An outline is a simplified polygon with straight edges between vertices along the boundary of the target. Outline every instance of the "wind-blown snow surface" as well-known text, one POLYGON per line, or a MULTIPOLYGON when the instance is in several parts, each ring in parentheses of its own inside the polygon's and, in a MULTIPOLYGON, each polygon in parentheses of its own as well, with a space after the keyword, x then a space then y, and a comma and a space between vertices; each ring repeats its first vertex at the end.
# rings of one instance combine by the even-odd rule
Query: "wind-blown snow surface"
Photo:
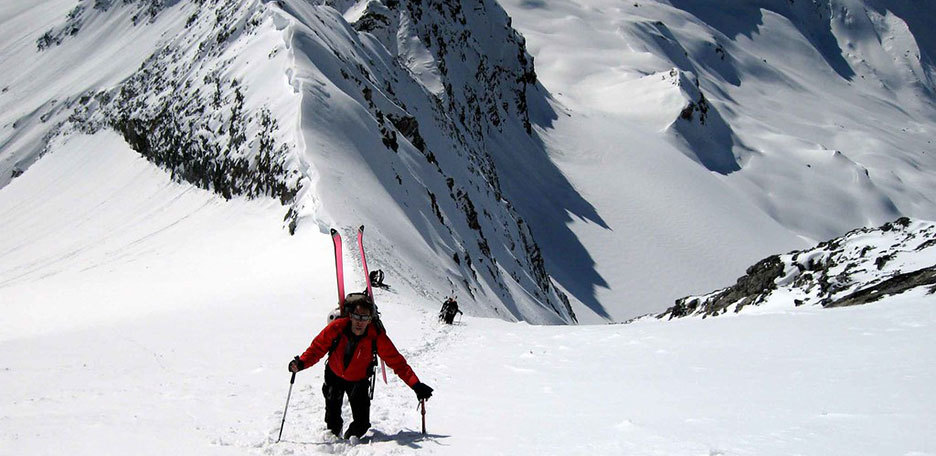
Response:
MULTIPOLYGON (((298 374, 281 443, 275 444, 289 380, 285 365, 293 355, 302 351, 322 326, 335 298, 329 236, 308 229, 293 236, 263 220, 280 211, 276 202, 228 200, 185 184, 178 184, 123 145, 119 135, 101 134, 71 139, 0 193, 0 259, 0 452, 13 455, 190 454, 642 454, 647 455, 936 454, 936 395, 931 384, 935 374, 936 312, 932 297, 917 291, 851 309, 766 308, 764 313, 666 322, 642 320, 626 325, 544 327, 464 316, 455 326, 440 326, 424 295, 377 291, 389 334, 423 381, 437 389, 428 404, 426 437, 421 436, 414 394, 391 372, 388 386, 379 382, 372 410, 373 431, 356 447, 324 435, 320 365, 298 374)), ((361 285, 359 269, 348 269, 348 286, 361 285)))

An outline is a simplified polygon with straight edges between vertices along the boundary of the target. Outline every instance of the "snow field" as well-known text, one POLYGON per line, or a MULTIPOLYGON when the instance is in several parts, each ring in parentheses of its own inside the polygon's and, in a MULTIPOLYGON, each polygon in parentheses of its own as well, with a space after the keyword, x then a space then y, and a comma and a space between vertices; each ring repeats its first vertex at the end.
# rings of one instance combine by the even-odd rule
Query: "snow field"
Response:
MULTIPOLYGON (((546 327, 466 317, 453 327, 436 323, 437 300, 407 290, 376 291, 389 334, 422 381, 436 389, 427 407, 427 437, 421 436, 415 395, 390 371, 387 386, 379 380, 372 408, 373 429, 357 446, 327 436, 322 422, 321 363, 297 375, 281 444, 275 444, 288 386, 287 361, 307 347, 335 303, 331 246, 327 234, 307 229, 290 238, 280 229, 281 207, 268 201, 221 201, 217 196, 168 180, 168 176, 113 142, 120 138, 101 135, 74 138, 0 193, 3 226, 0 298, 4 314, 0 345, 0 453, 41 455, 160 454, 634 454, 639 455, 936 454, 933 388, 934 296, 913 292, 866 306, 836 310, 770 308, 770 313, 674 321, 641 320, 628 325, 546 327)), ((362 280, 355 253, 346 250, 347 288, 360 289, 362 280)))
MULTIPOLYGON (((37 162, 18 178, 0 175, 0 454, 490 454, 789 455, 790 454, 936 455, 934 297, 921 289, 866 306, 828 310, 790 307, 787 295, 743 315, 626 325, 540 327, 465 316, 457 326, 439 326, 437 291, 449 289, 430 241, 412 235, 418 222, 373 178, 379 166, 357 178, 370 162, 361 154, 355 167, 338 166, 329 160, 350 150, 376 150, 376 137, 346 135, 371 121, 325 76, 339 69, 307 33, 324 33, 332 38, 347 31, 346 26, 311 30, 277 13, 255 42, 238 44, 231 72, 250 75, 248 103, 269 103, 280 119, 302 118, 282 134, 304 151, 321 151, 321 160, 300 163, 311 185, 303 214, 306 223, 291 237, 282 229, 285 208, 272 200, 230 200, 175 182, 131 151, 117 134, 75 135, 38 160, 43 125, 67 114, 57 103, 90 88, 109 88, 136 69, 185 16, 162 15, 164 23, 131 28, 126 17, 100 17, 107 23, 35 58, 34 39, 63 18, 74 2, 0 5, 0 53, 15 77, 0 86, 0 143, 6 143, 1 169, 37 162), (421 436, 414 394, 391 371, 388 386, 379 381, 372 410, 373 429, 360 445, 328 437, 322 422, 321 363, 296 378, 282 443, 276 444, 289 377, 284 366, 323 326, 335 301, 331 245, 324 231, 333 223, 346 231, 366 223, 372 239, 392 239, 387 245, 368 245, 372 268, 383 264, 394 292, 377 291, 391 337, 421 379, 437 390, 428 404, 428 437, 421 436), (377 199, 325 191, 343 182, 377 199), (344 116, 321 115, 322 104, 344 116)), ((932 108, 921 94, 933 83, 910 54, 905 65, 880 73, 902 49, 919 52, 907 29, 920 21, 864 10, 872 23, 832 31, 857 45, 843 57, 861 74, 850 83, 824 61, 834 49, 809 41, 788 18, 771 12, 749 22, 713 14, 708 23, 672 5, 681 4, 705 20, 705 8, 673 0, 667 3, 505 1, 516 27, 527 37, 540 80, 554 94, 559 118, 537 128, 553 161, 599 217, 571 216, 566 239, 549 230, 536 234, 556 282, 570 290, 581 322, 620 320, 668 306, 673 298, 730 284, 746 267, 766 255, 804 246, 860 224, 878 224, 899 214, 933 219, 932 108), (706 93, 748 149, 737 149, 743 170, 727 176, 709 172, 686 156, 663 132, 678 111, 685 94, 664 78, 674 66, 695 65, 706 93), (757 33, 732 34, 723 42, 730 59, 720 64, 712 40, 724 37, 717 29, 754 25, 757 33)), ((424 51, 414 42, 409 65, 430 90, 439 92, 424 51)), ((356 252, 345 243, 348 290, 361 289, 356 252)), ((566 226, 547 210, 531 227, 566 226)), ((337 13, 316 11, 322 24, 338 24, 337 13)))
POLYGON ((464 393, 452 414, 442 413, 443 424, 480 431, 470 436, 452 436, 452 444, 486 452, 501 454, 857 454, 932 454, 934 448, 932 417, 933 394, 927 384, 932 374, 930 344, 934 297, 916 295, 891 299, 878 305, 833 312, 789 312, 702 321, 698 319, 667 323, 647 319, 628 325, 555 328, 482 321, 470 321, 450 355, 452 361, 450 390, 464 393))
POLYGON ((932 297, 906 296, 859 308, 673 322, 641 321, 634 324, 584 327, 541 327, 470 318, 453 327, 438 327, 431 312, 417 312, 388 294, 383 307, 392 336, 422 380, 437 389, 426 414, 429 437, 421 437, 413 393, 390 373, 390 385, 379 383, 371 414, 374 427, 362 444, 352 445, 327 436, 322 423, 321 364, 297 375, 282 442, 275 445, 289 375, 283 368, 290 355, 302 350, 324 319, 308 305, 291 304, 272 306, 246 301, 223 308, 191 309, 122 324, 2 342, 4 377, 3 447, 12 454, 105 454, 119 452, 146 454, 508 454, 764 455, 799 454, 934 454, 932 353, 934 314, 932 297))

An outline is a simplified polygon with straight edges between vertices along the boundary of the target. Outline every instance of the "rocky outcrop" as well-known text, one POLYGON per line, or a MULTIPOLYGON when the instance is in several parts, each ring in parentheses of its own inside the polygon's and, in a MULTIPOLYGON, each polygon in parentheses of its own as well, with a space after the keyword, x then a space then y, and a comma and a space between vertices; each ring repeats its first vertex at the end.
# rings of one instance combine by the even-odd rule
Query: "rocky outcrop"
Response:
POLYGON ((879 300, 888 295, 898 294, 911 289, 923 286, 933 286, 928 289, 930 294, 936 292, 936 266, 933 266, 910 272, 898 274, 875 285, 869 286, 837 300, 824 304, 825 307, 843 307, 871 303, 879 300))
POLYGON ((748 268, 745 275, 739 278, 735 285, 703 297, 688 297, 680 299, 663 315, 672 318, 682 317, 694 314, 711 315, 716 315, 727 312, 729 306, 734 305, 735 312, 739 311, 745 306, 751 304, 756 305, 764 301, 769 293, 777 288, 776 280, 783 275, 784 266, 779 256, 775 255, 767 258, 748 268))
POLYGON ((877 228, 863 228, 852 231, 841 237, 821 243, 813 249, 772 256, 751 267, 733 286, 706 295, 683 297, 657 317, 670 319, 694 315, 705 317, 741 311, 746 307, 768 303, 793 306, 818 305, 825 307, 841 307, 875 302, 885 296, 897 294, 920 287, 927 287, 928 294, 936 291, 936 223, 901 218, 877 228))
MULTIPOLYGON (((187 182, 215 192, 228 199, 237 196, 273 196, 285 205, 293 201, 301 186, 299 172, 287 164, 292 149, 277 138, 279 123, 267 106, 250 106, 245 103, 245 95, 250 89, 237 79, 226 74, 232 61, 219 58, 235 38, 252 32, 259 23, 260 13, 236 1, 200 0, 191 5, 191 13, 185 23, 186 36, 176 37, 147 59, 135 73, 117 87, 84 94, 68 107, 73 110, 67 121, 54 130, 53 134, 67 134, 73 131, 91 134, 105 127, 119 132, 133 149, 152 162, 169 171, 174 179, 187 182)), ((42 50, 80 32, 90 14, 130 14, 133 25, 145 27, 176 2, 126 1, 119 2, 81 2, 67 17, 64 25, 52 29, 41 38, 37 48, 42 50)))

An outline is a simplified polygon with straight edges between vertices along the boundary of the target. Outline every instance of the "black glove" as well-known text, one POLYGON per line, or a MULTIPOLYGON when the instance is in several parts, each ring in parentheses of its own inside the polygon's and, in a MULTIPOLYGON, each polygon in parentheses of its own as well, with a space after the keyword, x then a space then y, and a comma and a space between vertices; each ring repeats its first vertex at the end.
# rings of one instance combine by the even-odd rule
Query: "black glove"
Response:
POLYGON ((288 368, 289 372, 293 372, 294 373, 303 370, 305 367, 303 361, 297 356, 289 363, 288 368))
POLYGON ((416 394, 419 400, 429 399, 432 395, 433 389, 427 385, 421 382, 418 382, 412 386, 412 388, 416 394))

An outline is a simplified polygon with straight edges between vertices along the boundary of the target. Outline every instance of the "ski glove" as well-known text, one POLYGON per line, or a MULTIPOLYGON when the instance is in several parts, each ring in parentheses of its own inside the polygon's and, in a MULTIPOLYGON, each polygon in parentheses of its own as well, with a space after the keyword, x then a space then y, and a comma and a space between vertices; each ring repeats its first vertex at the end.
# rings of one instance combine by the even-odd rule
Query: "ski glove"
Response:
POLYGON ((289 363, 288 368, 289 372, 293 372, 294 373, 303 370, 305 367, 303 361, 297 356, 289 363))
POLYGON ((429 399, 432 395, 433 389, 427 385, 421 382, 418 382, 412 386, 412 388, 416 394, 419 400, 429 399))

